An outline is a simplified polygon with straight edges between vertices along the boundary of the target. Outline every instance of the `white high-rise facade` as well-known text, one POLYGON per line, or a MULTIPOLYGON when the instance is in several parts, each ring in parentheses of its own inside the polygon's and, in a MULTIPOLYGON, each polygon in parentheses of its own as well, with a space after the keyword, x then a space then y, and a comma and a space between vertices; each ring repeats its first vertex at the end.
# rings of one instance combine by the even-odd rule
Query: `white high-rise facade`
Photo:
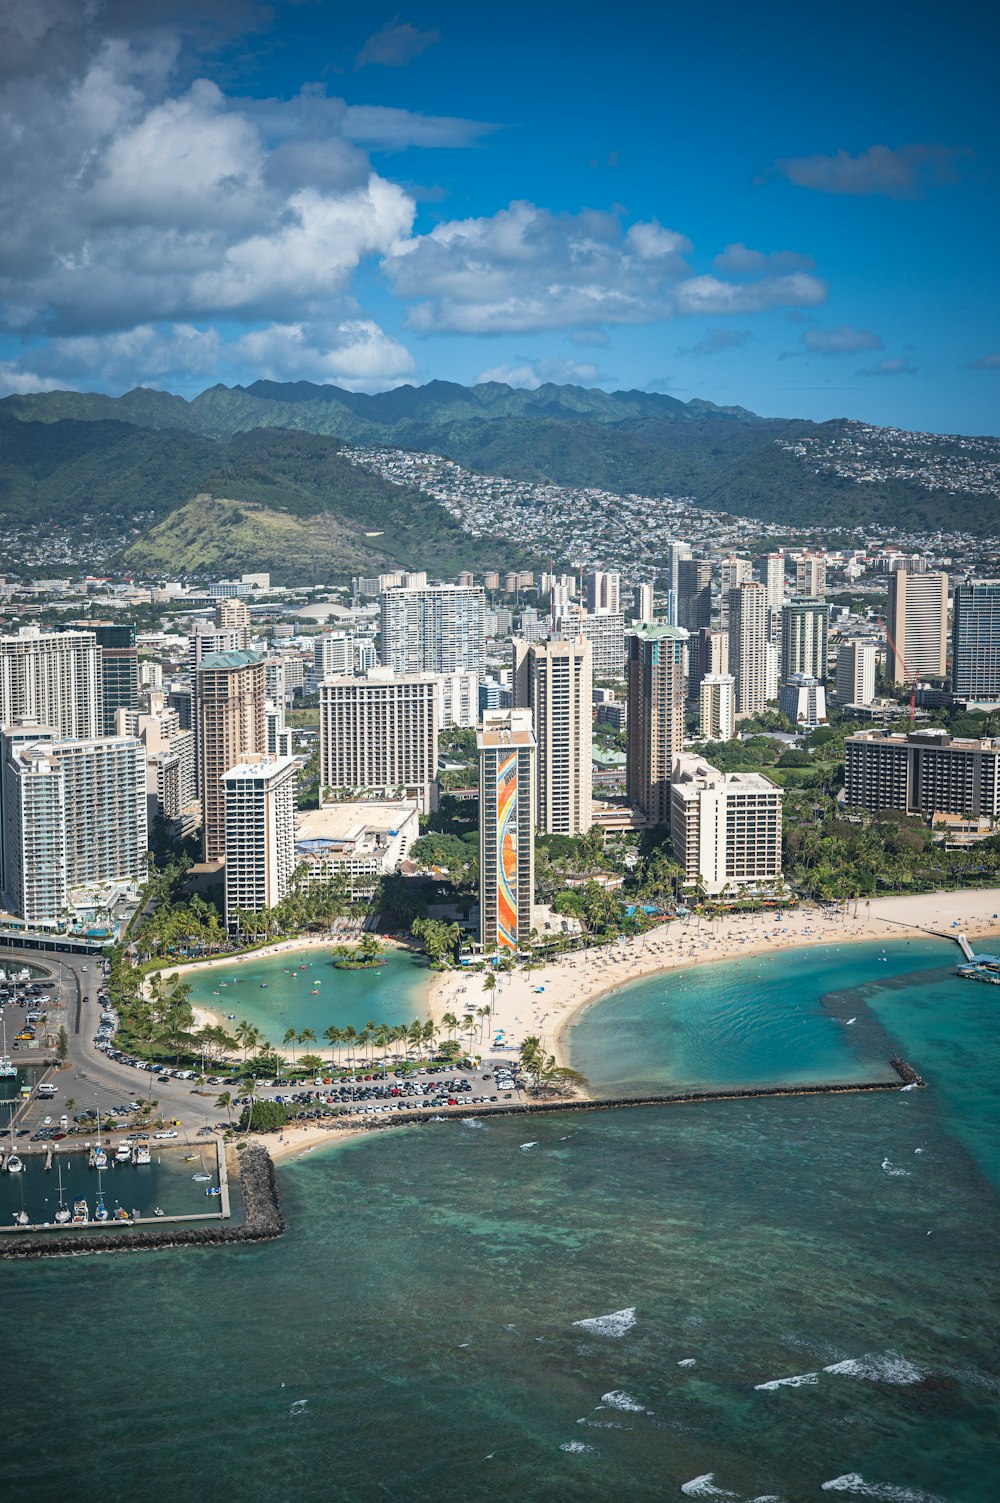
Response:
POLYGON ((795 595, 823 599, 826 593, 827 558, 824 553, 805 552, 795 563, 795 595))
POLYGON ((702 677, 699 692, 699 733, 702 737, 715 741, 727 741, 735 736, 735 680, 731 674, 707 674, 702 677))
POLYGON ((751 884, 770 884, 782 875, 782 790, 758 773, 722 773, 698 756, 677 756, 672 773, 670 814, 671 842, 675 860, 684 868, 685 882, 699 884, 707 893, 716 894, 729 887, 751 884))
POLYGON ((441 585, 421 588, 398 588, 387 591, 380 598, 382 663, 396 674, 473 672, 479 674, 485 665, 485 595, 483 589, 441 585))
POLYGON ((729 626, 731 605, 733 594, 741 584, 752 580, 753 567, 751 559, 734 555, 729 555, 722 559, 720 566, 720 628, 726 632, 729 626))
POLYGON ((239 912, 260 912, 274 908, 288 892, 295 866, 295 759, 288 757, 259 757, 247 759, 227 771, 222 778, 225 826, 225 913, 227 928, 236 929, 239 912))
POLYGON ((95 738, 103 733, 103 695, 100 652, 94 631, 43 632, 34 625, 20 628, 16 635, 0 637, 0 726, 25 721, 50 727, 63 738, 95 738))
POLYGON ((536 743, 537 786, 536 815, 538 829, 549 834, 575 835, 585 833, 592 825, 592 690, 591 645, 587 639, 529 644, 515 638, 513 646, 514 706, 531 710, 536 743))
POLYGON ((552 633, 553 640, 571 641, 583 637, 591 643, 593 675, 595 679, 620 678, 625 671, 625 623, 623 613, 606 611, 594 614, 581 611, 578 607, 571 605, 555 617, 552 633))
POLYGON ((754 714, 763 711, 776 677, 776 651, 767 640, 766 587, 756 582, 744 582, 729 593, 730 610, 729 623, 729 668, 736 680, 736 709, 739 714, 754 714))
POLYGON ((784 599, 785 565, 785 554, 779 551, 767 554, 763 566, 763 580, 767 593, 767 603, 770 608, 780 609, 784 599))
POLYGON ((620 612, 620 576, 617 572, 593 571, 584 576, 584 602, 587 612, 594 615, 620 612))
POLYGON ((319 635, 313 640, 314 662, 314 669, 317 679, 335 674, 340 675, 352 673, 354 666, 354 639, 351 634, 342 632, 327 632, 319 635))
POLYGON ((919 678, 925 676, 941 678, 946 672, 948 612, 948 574, 943 572, 911 573, 898 570, 889 576, 888 609, 889 627, 896 649, 890 646, 888 675, 895 683, 906 683, 910 675, 919 678))
POLYGON ((326 791, 348 790, 393 796, 398 788, 417 800, 424 813, 436 806, 441 693, 440 678, 432 674, 411 674, 392 677, 330 678, 320 685, 320 802, 327 801, 326 791))
POLYGON ((855 704, 863 706, 871 704, 875 697, 877 646, 873 640, 857 640, 842 641, 837 650, 836 669, 836 688, 839 705, 855 704))

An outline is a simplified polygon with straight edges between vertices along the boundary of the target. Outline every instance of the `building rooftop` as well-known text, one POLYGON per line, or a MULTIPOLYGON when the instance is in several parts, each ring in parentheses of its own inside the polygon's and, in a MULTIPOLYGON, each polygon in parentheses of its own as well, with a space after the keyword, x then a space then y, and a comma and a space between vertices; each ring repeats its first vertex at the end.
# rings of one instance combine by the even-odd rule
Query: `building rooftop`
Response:
POLYGON ((199 672, 212 671, 230 671, 255 665, 264 662, 263 655, 246 650, 234 650, 232 651, 208 653, 203 656, 199 665, 199 672))
POLYGON ((641 623, 629 628, 629 635, 636 635, 648 641, 655 641, 668 639, 686 641, 689 637, 689 633, 686 629, 678 627, 662 621, 657 621, 650 623, 641 623))

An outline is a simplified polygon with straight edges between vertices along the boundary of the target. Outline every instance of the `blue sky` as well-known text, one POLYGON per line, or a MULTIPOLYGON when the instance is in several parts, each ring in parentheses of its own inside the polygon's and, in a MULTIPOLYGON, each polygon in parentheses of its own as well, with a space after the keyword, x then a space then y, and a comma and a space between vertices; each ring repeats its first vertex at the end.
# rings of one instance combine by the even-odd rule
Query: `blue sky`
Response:
POLYGON ((998 160, 992 37, 983 6, 864 6, 676 7, 506 4, 501 11, 442 3, 402 9, 246 0, 164 0, 137 6, 126 0, 8 0, 0 17, 0 123, 5 171, 0 187, 0 390, 164 388, 191 394, 216 381, 307 378, 368 390, 434 378, 635 387, 815 419, 844 415, 905 427, 970 433, 1000 432, 1000 315, 997 296, 998 160))

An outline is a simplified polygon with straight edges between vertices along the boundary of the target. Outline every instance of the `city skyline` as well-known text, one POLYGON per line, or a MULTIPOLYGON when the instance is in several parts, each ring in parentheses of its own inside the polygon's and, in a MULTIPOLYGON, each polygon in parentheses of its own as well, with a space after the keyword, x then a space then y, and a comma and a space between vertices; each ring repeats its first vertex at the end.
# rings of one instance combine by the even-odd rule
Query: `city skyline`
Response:
POLYGON ((910 429, 996 433, 1000 329, 991 277, 996 156, 982 18, 960 5, 946 32, 850 6, 834 30, 782 7, 752 18, 727 5, 710 37, 696 18, 625 12, 612 27, 514 8, 501 28, 448 2, 395 15, 369 8, 345 18, 326 4, 159 5, 153 18, 108 4, 77 13, 53 0, 15 0, 3 18, 6 254, 0 261, 0 391, 124 390, 139 383, 190 394, 216 381, 307 379, 368 391, 436 379, 648 389, 749 407, 766 415, 849 416, 910 429))

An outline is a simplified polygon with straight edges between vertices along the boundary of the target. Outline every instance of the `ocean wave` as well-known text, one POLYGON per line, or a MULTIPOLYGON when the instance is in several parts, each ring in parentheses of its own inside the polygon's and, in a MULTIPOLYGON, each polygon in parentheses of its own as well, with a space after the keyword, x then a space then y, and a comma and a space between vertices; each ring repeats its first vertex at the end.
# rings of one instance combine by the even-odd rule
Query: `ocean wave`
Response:
POLYGON ((817 1383, 820 1376, 818 1372, 810 1372, 800 1375, 794 1375, 769 1381, 755 1385, 755 1391, 770 1391, 785 1387, 790 1387, 794 1388, 817 1383))
POLYGON ((689 1497, 719 1500, 729 1500, 729 1503, 782 1503, 781 1498, 776 1494, 761 1495, 744 1500, 741 1494, 717 1487, 714 1483, 714 1471, 697 1477, 681 1485, 680 1492, 689 1497))
POLYGON ((576 1454, 596 1454, 596 1448, 578 1441, 569 1441, 561 1444, 559 1448, 561 1451, 576 1454))
POLYGON ((882 1503, 945 1503, 939 1497, 921 1490, 887 1484, 867 1483, 859 1473, 849 1473, 821 1484, 821 1489, 826 1492, 836 1492, 850 1494, 854 1496, 882 1500, 882 1503))
POLYGON ((680 1359, 676 1364, 677 1366, 683 1368, 695 1367, 697 1359, 691 1358, 680 1359))
POLYGON ((535 1140, 520 1144, 521 1151, 527 1151, 538 1145, 538 1140, 535 1140))
POLYGON ((308 1399, 302 1399, 293 1403, 288 1411, 290 1416, 300 1415, 306 1411, 308 1404, 308 1399))
POLYGON ((473 1117, 473 1118, 462 1118, 460 1123, 464 1126, 475 1129, 486 1129, 486 1123, 482 1119, 473 1117))
POLYGON ((601 1403, 608 1407, 623 1411, 642 1413, 653 1413, 624 1390, 614 1390, 602 1395, 601 1403))
POLYGON ((624 1427, 617 1422, 596 1420, 588 1417, 583 1417, 576 1421, 577 1425, 582 1425, 592 1428, 622 1430, 624 1427))
POLYGON ((885 1157, 881 1163, 881 1167, 884 1173, 891 1177, 907 1177, 910 1171, 892 1165, 888 1157, 885 1157))
POLYGON ((859 1359, 849 1359, 824 1367, 823 1372, 878 1383, 905 1386, 920 1382, 929 1376, 929 1370, 893 1351, 865 1354, 859 1359))
POLYGON ((584 1329, 591 1333, 614 1338, 623 1338, 636 1322, 636 1307, 630 1307, 599 1317, 583 1319, 572 1322, 573 1326, 584 1329))

